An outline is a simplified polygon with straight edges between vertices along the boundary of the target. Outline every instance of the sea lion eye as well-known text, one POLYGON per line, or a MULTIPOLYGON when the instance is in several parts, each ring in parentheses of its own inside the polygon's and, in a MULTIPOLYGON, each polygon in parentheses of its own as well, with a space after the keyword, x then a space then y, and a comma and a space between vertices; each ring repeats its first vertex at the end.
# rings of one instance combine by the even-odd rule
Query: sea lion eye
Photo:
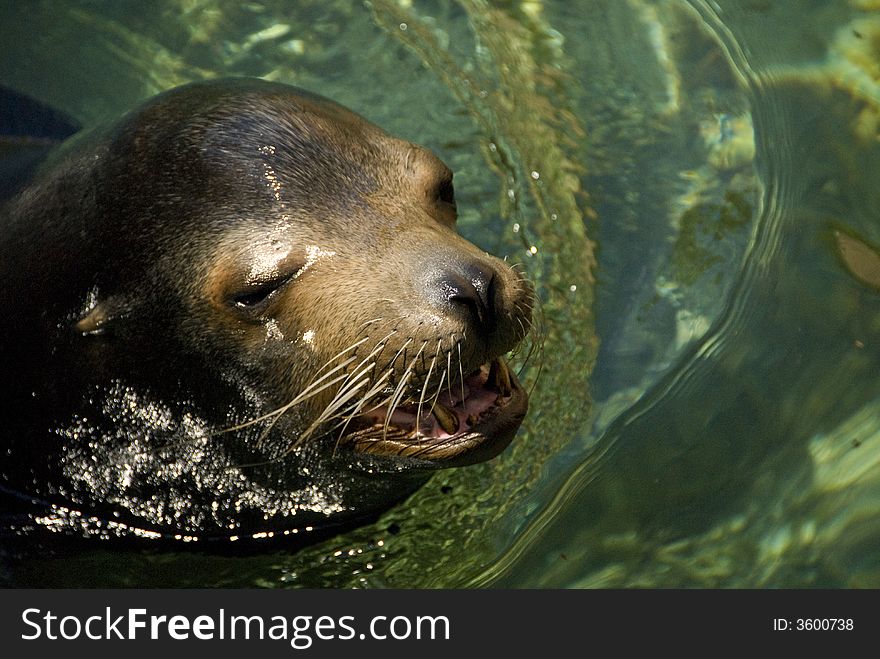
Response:
POLYGON ((436 198, 439 202, 450 205, 454 208, 456 205, 454 194, 454 186, 451 178, 442 180, 437 188, 436 194, 436 198))
POLYGON ((291 274, 261 282, 256 282, 247 286, 231 296, 230 302, 236 308, 251 314, 256 314, 264 311, 276 294, 292 278, 291 274))

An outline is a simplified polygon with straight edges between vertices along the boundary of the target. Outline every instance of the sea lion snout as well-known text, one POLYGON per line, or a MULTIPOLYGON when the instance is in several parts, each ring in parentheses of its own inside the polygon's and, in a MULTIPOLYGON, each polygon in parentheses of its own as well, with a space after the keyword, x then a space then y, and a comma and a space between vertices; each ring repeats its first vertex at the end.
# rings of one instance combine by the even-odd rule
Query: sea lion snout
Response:
POLYGON ((467 263, 460 267, 447 270, 436 283, 446 301, 454 312, 461 314, 471 323, 488 333, 492 331, 496 324, 495 301, 497 289, 494 285, 495 273, 477 263, 467 263))
POLYGON ((450 259, 440 255, 441 264, 431 270, 431 274, 425 283, 424 295, 441 314, 460 326, 469 340, 481 343, 486 356, 497 356, 510 351, 522 340, 531 317, 531 292, 528 283, 520 278, 507 264, 493 257, 476 258, 468 254, 459 259, 450 259))

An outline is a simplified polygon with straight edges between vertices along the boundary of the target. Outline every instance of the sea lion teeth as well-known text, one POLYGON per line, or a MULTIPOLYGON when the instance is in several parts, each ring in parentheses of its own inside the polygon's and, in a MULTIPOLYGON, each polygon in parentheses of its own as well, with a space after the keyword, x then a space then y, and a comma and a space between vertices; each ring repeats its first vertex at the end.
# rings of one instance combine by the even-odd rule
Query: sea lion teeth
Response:
POLYGON ((510 374, 507 365, 500 357, 492 362, 487 382, 497 388, 502 396, 506 397, 510 397, 512 388, 510 374))
POLYGON ((459 431, 459 420, 457 414, 439 402, 434 404, 433 414, 444 431, 451 435, 459 431))
POLYGON ((496 382, 498 375, 498 360, 496 359, 491 362, 488 375, 487 376, 486 385, 491 386, 497 386, 496 382))

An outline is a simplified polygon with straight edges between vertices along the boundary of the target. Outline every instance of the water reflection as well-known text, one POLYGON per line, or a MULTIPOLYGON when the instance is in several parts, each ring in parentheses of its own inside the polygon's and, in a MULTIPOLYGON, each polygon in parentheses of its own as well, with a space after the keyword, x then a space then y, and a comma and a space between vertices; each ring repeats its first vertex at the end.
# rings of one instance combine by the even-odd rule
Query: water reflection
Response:
MULTIPOLYGON (((865 113, 877 110, 836 75, 834 53, 829 63, 807 68, 741 69, 748 79, 757 137, 757 160, 764 192, 755 238, 723 316, 683 362, 612 425, 599 441, 600 449, 580 467, 554 505, 518 541, 523 550, 495 571, 494 585, 567 586, 876 586, 880 581, 876 549, 878 476, 876 384, 870 375, 878 367, 877 324, 880 302, 867 283, 876 254, 869 245, 853 238, 843 241, 837 223, 872 236, 876 233, 875 211, 867 211, 876 192, 867 175, 877 163, 877 139, 865 140, 859 130, 865 113)), ((731 31, 718 37, 748 42, 733 10, 723 14, 731 31)))

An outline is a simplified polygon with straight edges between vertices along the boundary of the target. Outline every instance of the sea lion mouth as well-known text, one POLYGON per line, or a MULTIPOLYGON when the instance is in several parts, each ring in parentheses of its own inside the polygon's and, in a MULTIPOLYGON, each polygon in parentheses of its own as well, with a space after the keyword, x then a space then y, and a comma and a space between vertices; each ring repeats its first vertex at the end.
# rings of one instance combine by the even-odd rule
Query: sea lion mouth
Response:
POLYGON ((498 455, 511 442, 527 411, 528 395, 503 358, 498 357, 480 366, 462 381, 439 394, 433 402, 411 403, 396 407, 390 414, 387 406, 377 407, 352 419, 351 428, 339 441, 339 445, 359 453, 376 456, 412 458, 430 463, 437 467, 464 466, 488 460, 498 455))

